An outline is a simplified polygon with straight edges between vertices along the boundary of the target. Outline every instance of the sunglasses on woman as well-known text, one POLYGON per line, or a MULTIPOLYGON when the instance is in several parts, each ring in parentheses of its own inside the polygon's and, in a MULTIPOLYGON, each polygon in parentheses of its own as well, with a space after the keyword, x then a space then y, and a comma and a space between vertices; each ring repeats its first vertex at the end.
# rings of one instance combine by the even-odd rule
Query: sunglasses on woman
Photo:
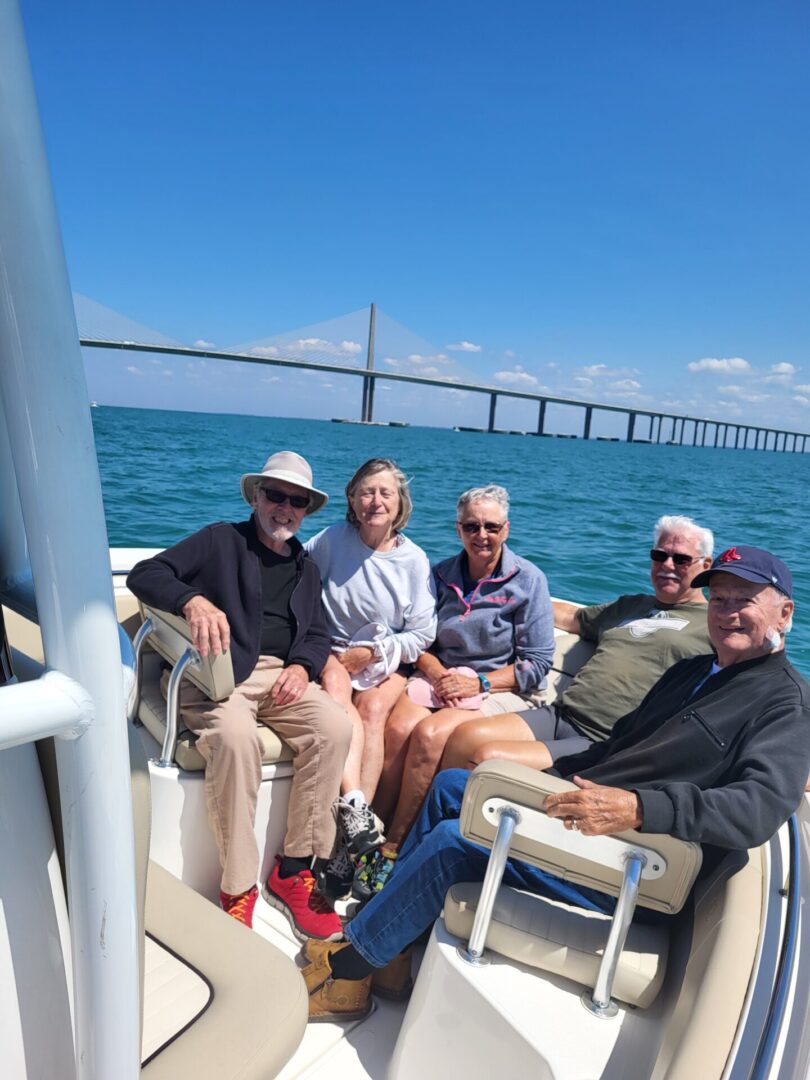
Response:
POLYGON ((482 522, 484 523, 472 522, 459 522, 458 524, 464 533, 470 535, 478 534, 482 527, 487 534, 496 534, 500 532, 506 523, 482 522))
POLYGON ((310 500, 308 496, 300 495, 290 495, 277 489, 265 487, 260 487, 260 490, 267 501, 276 505, 282 505, 287 501, 292 508, 299 509, 304 509, 309 506, 310 500))

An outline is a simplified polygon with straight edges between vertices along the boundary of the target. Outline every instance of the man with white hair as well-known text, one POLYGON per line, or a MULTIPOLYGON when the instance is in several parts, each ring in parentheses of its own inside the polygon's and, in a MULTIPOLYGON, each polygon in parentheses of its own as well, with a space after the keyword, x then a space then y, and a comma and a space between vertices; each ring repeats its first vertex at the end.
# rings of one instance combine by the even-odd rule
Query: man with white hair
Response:
POLYGON ((696 575, 711 565, 713 534, 690 518, 681 515, 660 517, 654 528, 650 572, 653 594, 624 595, 610 603, 584 607, 560 601, 553 601, 555 626, 596 643, 596 650, 553 704, 491 719, 476 720, 459 726, 449 740, 442 766, 470 768, 487 759, 505 758, 543 769, 551 766, 558 757, 583 751, 593 742, 606 739, 619 719, 634 710, 657 679, 677 661, 709 651, 705 596, 692 582, 696 575))
POLYGON ((327 940, 341 936, 341 921, 313 890, 312 857, 329 858, 335 841, 334 806, 353 729, 346 711, 316 684, 331 650, 323 615, 319 572, 294 536, 305 517, 324 506, 329 497, 313 486, 311 468, 305 459, 289 450, 272 454, 261 472, 242 475, 241 493, 253 512, 248 522, 212 524, 131 570, 127 583, 133 593, 147 604, 183 616, 190 625, 194 645, 203 656, 231 651, 236 689, 225 701, 213 702, 193 686, 184 684, 179 708, 186 727, 197 734, 197 747, 206 762, 205 779, 209 819, 217 842, 222 869, 220 904, 225 911, 251 928, 258 891, 259 854, 254 831, 257 797, 261 781, 262 751, 256 720, 275 730, 293 750, 293 775, 284 847, 262 891, 267 901, 285 914, 297 936, 327 940))

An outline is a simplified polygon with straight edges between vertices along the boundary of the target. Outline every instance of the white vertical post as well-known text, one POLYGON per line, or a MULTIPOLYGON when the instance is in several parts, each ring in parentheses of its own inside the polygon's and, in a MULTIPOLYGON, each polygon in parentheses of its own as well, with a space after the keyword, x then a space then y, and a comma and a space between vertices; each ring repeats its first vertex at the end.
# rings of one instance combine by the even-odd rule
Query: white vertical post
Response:
POLYGON ((139 1008, 138 949, 131 792, 120 653, 114 609, 106 532, 82 359, 17 0, 0 0, 0 390, 34 579, 46 662, 83 685, 94 701, 96 719, 88 733, 71 742, 57 740, 74 967, 76 1072, 80 1080, 134 1079, 139 1073, 139 1008))

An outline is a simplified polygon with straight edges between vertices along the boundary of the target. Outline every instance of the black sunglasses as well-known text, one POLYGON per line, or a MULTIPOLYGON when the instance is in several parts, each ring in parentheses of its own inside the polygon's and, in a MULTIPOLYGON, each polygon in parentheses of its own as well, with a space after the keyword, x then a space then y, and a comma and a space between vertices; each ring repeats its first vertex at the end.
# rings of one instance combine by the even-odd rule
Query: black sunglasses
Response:
POLYGON ((458 524, 464 533, 470 535, 478 534, 482 527, 487 534, 497 534, 502 530, 506 522, 499 523, 489 522, 480 523, 476 522, 459 522, 458 524))
POLYGON ((300 495, 290 495, 277 489, 261 486, 260 490, 268 502, 278 505, 282 505, 287 501, 292 508, 299 509, 306 509, 310 504, 310 500, 308 496, 300 495))
POLYGON ((663 563, 670 557, 676 566, 686 566, 691 564, 701 556, 692 557, 684 553, 673 553, 653 548, 650 552, 650 556, 651 560, 657 563, 663 563))

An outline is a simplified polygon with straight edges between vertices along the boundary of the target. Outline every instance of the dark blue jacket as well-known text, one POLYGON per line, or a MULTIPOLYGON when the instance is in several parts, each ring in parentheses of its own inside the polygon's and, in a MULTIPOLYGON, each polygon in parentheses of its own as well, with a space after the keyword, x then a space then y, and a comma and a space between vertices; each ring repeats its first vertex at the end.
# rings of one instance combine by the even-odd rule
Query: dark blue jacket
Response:
POLYGON ((722 848, 746 849, 766 842, 801 803, 810 768, 810 687, 782 651, 726 667, 711 677, 693 694, 694 688, 712 667, 713 655, 685 659, 672 666, 652 688, 636 710, 619 721, 608 738, 578 754, 556 759, 554 772, 570 780, 576 774, 600 784, 634 790, 641 800, 643 816, 642 832, 661 833, 722 848))
MULTIPOLYGON (((230 625, 231 651, 235 683, 242 683, 253 670, 259 657, 262 614, 260 561, 254 549, 259 542, 253 518, 239 523, 218 523, 207 526, 156 556, 138 563, 127 577, 127 584, 134 595, 149 605, 180 615, 184 604, 194 595, 202 595, 224 612, 230 625)), ((293 537, 288 542, 296 557, 297 581, 290 600, 290 609, 293 619, 293 640, 285 665, 301 664, 313 680, 319 677, 329 655, 330 647, 321 602, 320 576, 316 565, 305 555, 299 542, 293 537)))

